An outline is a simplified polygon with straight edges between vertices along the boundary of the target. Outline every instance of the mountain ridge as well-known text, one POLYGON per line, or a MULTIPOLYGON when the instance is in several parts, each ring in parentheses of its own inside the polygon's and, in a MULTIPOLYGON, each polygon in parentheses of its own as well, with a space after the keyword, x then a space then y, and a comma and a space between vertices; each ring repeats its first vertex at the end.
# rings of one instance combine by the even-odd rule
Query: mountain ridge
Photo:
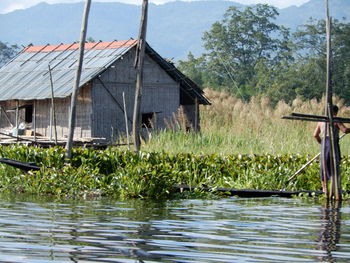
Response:
MULTIPOLYGON (((209 30, 214 22, 220 21, 228 7, 233 5, 244 8, 245 5, 229 1, 199 1, 189 2, 175 1, 160 5, 150 4, 148 25, 147 40, 152 47, 163 56, 169 58, 184 59, 190 51, 197 56, 204 51, 201 38, 204 32, 209 30)), ((38 45, 66 43, 71 43, 79 39, 81 20, 83 9, 83 2, 77 3, 68 3, 50 4, 42 2, 32 7, 0 15, 0 31, 1 37, 0 41, 12 44, 27 45, 31 43, 38 45)), ((125 40, 131 38, 137 38, 141 9, 139 5, 112 2, 98 3, 92 3, 90 14, 87 36, 99 41, 125 40)), ((277 10, 281 13, 276 22, 278 24, 283 25, 294 30, 299 25, 307 22, 310 17, 319 19, 324 17, 324 0, 312 0, 298 7, 293 6, 277 10)), ((350 0, 330 0, 331 14, 334 18, 341 19, 345 17, 350 17, 350 0)))

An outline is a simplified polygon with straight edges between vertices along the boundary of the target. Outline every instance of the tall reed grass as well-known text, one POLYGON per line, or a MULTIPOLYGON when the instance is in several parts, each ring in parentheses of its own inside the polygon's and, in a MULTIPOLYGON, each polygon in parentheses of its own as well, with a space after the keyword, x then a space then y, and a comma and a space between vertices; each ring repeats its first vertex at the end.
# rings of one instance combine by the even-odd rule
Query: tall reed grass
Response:
MULTIPOLYGON (((210 154, 217 153, 225 155, 230 154, 271 154, 275 155, 282 154, 317 154, 319 150, 319 145, 313 137, 313 131, 316 125, 315 122, 285 120, 281 117, 294 112, 312 114, 317 114, 319 115, 324 113, 324 101, 311 100, 306 102, 296 98, 290 105, 281 100, 274 108, 268 98, 253 98, 248 102, 242 101, 241 99, 233 97, 227 93, 206 89, 205 93, 213 105, 207 106, 201 106, 200 110, 201 122, 201 132, 197 134, 185 132, 180 130, 174 131, 167 130, 152 135, 152 138, 144 144, 143 150, 150 151, 165 151, 175 153, 186 152, 210 154)), ((341 99, 335 98, 334 103, 339 106, 340 110, 338 115, 344 117, 350 117, 350 107, 346 107, 341 99)), ((348 146, 350 142, 350 138, 344 137, 341 142, 342 154, 349 155, 350 151, 348 146)))

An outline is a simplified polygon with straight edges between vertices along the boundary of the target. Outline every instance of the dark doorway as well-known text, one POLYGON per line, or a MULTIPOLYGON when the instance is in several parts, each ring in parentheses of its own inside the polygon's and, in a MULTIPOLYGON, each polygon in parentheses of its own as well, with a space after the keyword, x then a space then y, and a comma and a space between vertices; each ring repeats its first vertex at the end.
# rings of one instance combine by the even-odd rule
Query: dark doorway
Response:
POLYGON ((28 123, 32 123, 33 119, 33 105, 25 105, 25 122, 28 123))

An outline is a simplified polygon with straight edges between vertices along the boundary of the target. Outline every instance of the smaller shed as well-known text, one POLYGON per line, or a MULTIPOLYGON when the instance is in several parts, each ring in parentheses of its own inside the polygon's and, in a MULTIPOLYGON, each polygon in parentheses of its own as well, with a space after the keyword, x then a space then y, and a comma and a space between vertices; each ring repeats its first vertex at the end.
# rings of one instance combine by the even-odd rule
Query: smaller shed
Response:
MULTIPOLYGON (((78 43, 67 44, 38 46, 29 46, 25 48, 14 58, 0 69, 0 132, 16 134, 23 131, 28 135, 35 134, 52 138, 55 124, 58 138, 66 138, 68 134, 68 118, 70 110, 70 101, 77 64, 78 43)), ((74 139, 81 138, 102 138, 111 142, 125 133, 127 123, 130 130, 133 111, 136 77, 134 63, 137 40, 130 40, 120 41, 89 43, 85 44, 84 60, 77 105, 76 125, 74 139), (125 122, 124 111, 129 121, 125 122), (123 96, 126 106, 124 109, 123 96)), ((181 115, 184 120, 187 129, 199 128, 199 104, 210 105, 201 88, 179 71, 174 65, 163 58, 147 44, 144 68, 144 88, 142 93, 141 110, 143 127, 150 129, 164 129, 172 124, 175 116, 181 115)))

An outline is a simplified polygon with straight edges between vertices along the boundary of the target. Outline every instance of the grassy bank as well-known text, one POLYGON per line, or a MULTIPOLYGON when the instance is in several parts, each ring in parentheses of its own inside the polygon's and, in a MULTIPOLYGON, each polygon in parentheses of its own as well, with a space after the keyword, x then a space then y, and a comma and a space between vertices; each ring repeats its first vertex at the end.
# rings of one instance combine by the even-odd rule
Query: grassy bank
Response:
MULTIPOLYGON (((205 155, 185 153, 173 154, 158 152, 143 152, 139 154, 111 148, 103 151, 88 149, 74 149, 71 165, 63 165, 64 150, 60 148, 43 149, 13 145, 0 148, 0 156, 28 162, 35 162, 44 166, 39 172, 24 173, 17 169, 4 165, 0 165, 0 191, 20 192, 61 196, 99 196, 104 195, 127 198, 141 197, 148 198, 169 198, 175 194, 173 184, 183 184, 195 186, 205 185, 213 187, 223 187, 243 189, 290 190, 321 190, 317 161, 313 164, 294 180, 288 181, 289 177, 311 157, 306 155, 253 155, 249 154, 241 155, 234 154, 225 156, 215 154, 205 155)), ((343 163, 343 189, 350 189, 348 185, 349 181, 350 158, 344 158, 343 163)))
MULTIPOLYGON (((189 152, 211 154, 270 154, 274 155, 285 154, 317 154, 319 150, 319 146, 312 136, 316 123, 312 122, 308 122, 285 120, 281 119, 282 116, 295 112, 311 114, 323 114, 324 110, 324 104, 315 100, 304 102, 298 99, 294 100, 291 106, 281 101, 274 108, 267 98, 253 99, 249 102, 244 102, 223 92, 215 92, 211 90, 205 90, 205 93, 213 105, 201 107, 201 134, 191 134, 185 133, 180 130, 176 132, 172 131, 164 131, 157 134, 152 134, 151 140, 142 146, 145 151, 160 151, 165 150, 174 153, 189 152)), ((335 98, 335 102, 340 108, 339 116, 346 117, 350 117, 350 107, 345 107, 343 101, 335 98)), ((342 155, 350 155, 350 136, 345 136, 341 143, 342 155)), ((178 123, 178 127, 182 126, 178 123)), ((174 120, 175 123, 179 120, 174 120)))

